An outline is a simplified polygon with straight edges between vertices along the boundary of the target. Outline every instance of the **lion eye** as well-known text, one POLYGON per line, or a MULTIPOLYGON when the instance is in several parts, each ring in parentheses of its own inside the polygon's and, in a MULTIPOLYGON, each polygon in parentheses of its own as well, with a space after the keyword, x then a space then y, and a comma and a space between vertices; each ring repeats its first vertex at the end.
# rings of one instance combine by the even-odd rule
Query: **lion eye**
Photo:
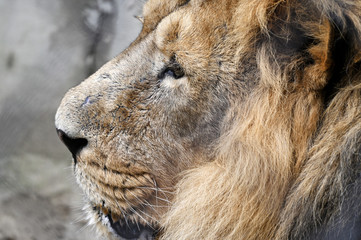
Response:
POLYGON ((179 64, 175 63, 170 66, 166 67, 162 72, 159 77, 161 79, 163 79, 168 76, 175 79, 179 79, 183 77, 185 75, 183 70, 179 64))
POLYGON ((166 69, 165 74, 164 72, 165 76, 169 76, 176 79, 182 78, 184 76, 184 72, 180 69, 166 69))

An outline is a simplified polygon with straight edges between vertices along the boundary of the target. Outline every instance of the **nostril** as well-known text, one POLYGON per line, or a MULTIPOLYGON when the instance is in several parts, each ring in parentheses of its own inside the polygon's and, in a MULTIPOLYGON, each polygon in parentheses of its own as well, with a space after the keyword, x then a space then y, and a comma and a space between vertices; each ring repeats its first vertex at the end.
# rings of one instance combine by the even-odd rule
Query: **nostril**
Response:
POLYGON ((75 162, 76 164, 76 157, 77 155, 81 150, 83 148, 88 144, 88 141, 86 139, 82 138, 73 138, 69 137, 66 133, 61 130, 57 129, 57 133, 62 142, 63 142, 72 154, 75 162))

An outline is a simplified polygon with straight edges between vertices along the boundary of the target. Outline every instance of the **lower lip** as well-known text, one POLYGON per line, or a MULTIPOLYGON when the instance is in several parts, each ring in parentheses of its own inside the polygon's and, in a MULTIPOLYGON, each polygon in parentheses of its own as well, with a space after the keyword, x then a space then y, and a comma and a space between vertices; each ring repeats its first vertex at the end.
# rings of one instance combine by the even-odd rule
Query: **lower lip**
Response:
POLYGON ((110 225, 114 232, 122 238, 129 240, 132 239, 146 240, 150 240, 154 239, 157 232, 157 231, 150 226, 140 224, 132 222, 124 222, 116 221, 118 222, 113 222, 111 215, 107 215, 108 220, 109 218, 110 225))

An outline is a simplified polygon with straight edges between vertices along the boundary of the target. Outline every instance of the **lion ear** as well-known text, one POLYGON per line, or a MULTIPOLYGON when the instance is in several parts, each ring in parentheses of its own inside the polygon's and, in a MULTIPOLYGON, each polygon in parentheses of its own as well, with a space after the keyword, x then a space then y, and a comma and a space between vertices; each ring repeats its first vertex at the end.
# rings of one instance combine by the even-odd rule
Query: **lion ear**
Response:
POLYGON ((353 44, 357 44, 360 48, 361 40, 361 2, 358 0, 312 0, 322 14, 324 14, 342 34, 346 34, 353 42, 353 44))
POLYGON ((319 11, 324 19, 321 23, 319 40, 320 42, 319 47, 310 48, 309 51, 321 70, 327 73, 326 84, 323 89, 325 94, 326 100, 330 101, 336 93, 338 89, 342 88, 350 84, 354 84, 360 82, 361 78, 355 78, 355 76, 360 74, 361 70, 361 1, 345 0, 313 0, 319 11))
POLYGON ((312 1, 285 1, 280 3, 274 12, 275 16, 269 27, 274 39, 281 43, 276 48, 281 55, 285 55, 289 57, 291 62, 295 63, 292 67, 295 80, 295 86, 300 88, 314 90, 322 90, 326 97, 332 97, 338 89, 351 82, 345 78, 360 73, 361 51, 361 1, 347 0, 310 0, 312 1), (302 6, 308 2, 308 7, 302 6), (289 27, 285 27, 288 23, 289 27), (289 53, 285 52, 289 49, 289 53))
MULTIPOLYGON (((355 64, 361 62, 361 1, 357 0, 314 0, 321 12, 325 14, 331 23, 334 28, 339 41, 340 42, 344 41, 341 46, 343 49, 336 49, 336 50, 345 52, 344 54, 346 58, 346 64, 355 64)), ((340 47, 336 42, 335 47, 340 47)))

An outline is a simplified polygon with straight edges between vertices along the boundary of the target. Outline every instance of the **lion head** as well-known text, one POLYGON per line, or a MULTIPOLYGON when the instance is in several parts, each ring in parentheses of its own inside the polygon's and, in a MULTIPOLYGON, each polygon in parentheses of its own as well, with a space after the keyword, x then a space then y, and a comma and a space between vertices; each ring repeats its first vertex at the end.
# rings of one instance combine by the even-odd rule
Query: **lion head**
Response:
POLYGON ((298 239, 313 235, 318 227, 327 225, 332 217, 339 215, 341 203, 353 192, 348 186, 356 181, 360 173, 361 113, 361 1, 307 0, 174 0, 170 1, 150 0, 145 4, 143 28, 137 39, 122 53, 64 96, 56 116, 57 133, 73 155, 75 176, 86 197, 88 212, 100 231, 121 239, 298 239))

